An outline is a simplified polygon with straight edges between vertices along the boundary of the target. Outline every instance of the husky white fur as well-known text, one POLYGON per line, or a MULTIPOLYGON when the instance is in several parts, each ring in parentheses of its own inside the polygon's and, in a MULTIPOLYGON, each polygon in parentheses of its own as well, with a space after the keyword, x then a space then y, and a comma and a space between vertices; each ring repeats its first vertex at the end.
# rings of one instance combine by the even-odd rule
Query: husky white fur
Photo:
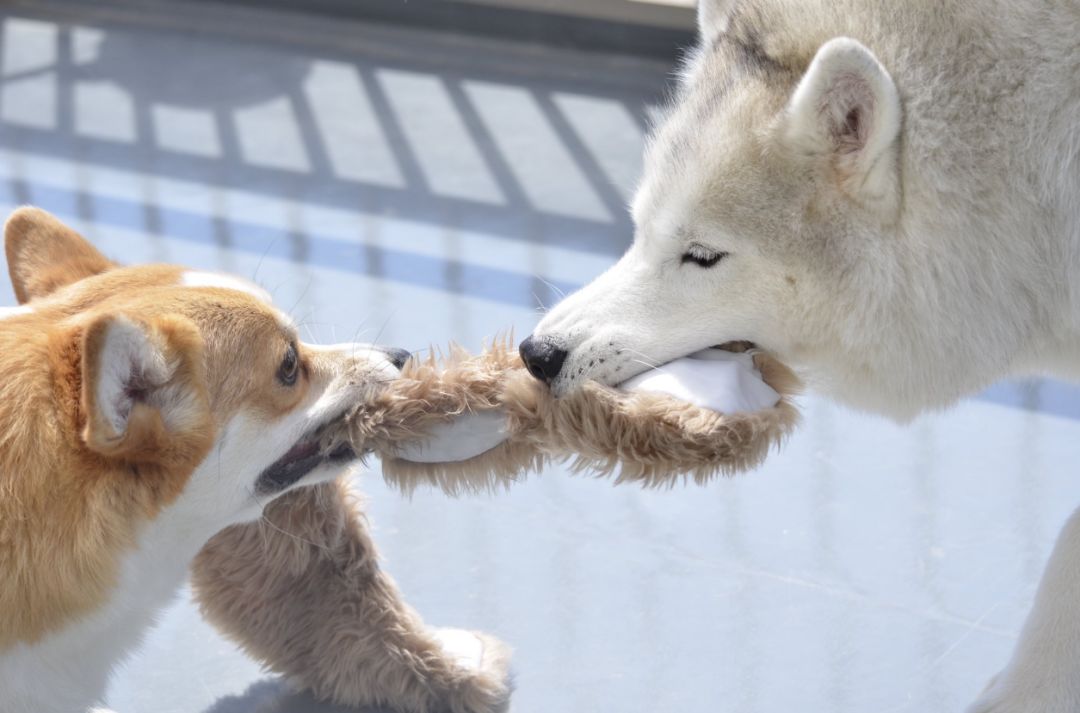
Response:
MULTIPOLYGON (((941 408, 1006 376, 1037 372, 1080 378, 1080 4, 1073 0, 878 0, 705 0, 699 11, 700 44, 686 64, 678 95, 647 149, 644 178, 634 201, 635 242, 617 265, 552 310, 523 349, 559 395, 592 378, 612 385, 642 371, 644 358, 665 361, 729 340, 751 340, 799 370, 811 386, 848 404, 904 420, 928 409, 941 408)), ((1061 534, 1013 659, 970 710, 1060 713, 1080 711, 1080 510, 1061 534)))

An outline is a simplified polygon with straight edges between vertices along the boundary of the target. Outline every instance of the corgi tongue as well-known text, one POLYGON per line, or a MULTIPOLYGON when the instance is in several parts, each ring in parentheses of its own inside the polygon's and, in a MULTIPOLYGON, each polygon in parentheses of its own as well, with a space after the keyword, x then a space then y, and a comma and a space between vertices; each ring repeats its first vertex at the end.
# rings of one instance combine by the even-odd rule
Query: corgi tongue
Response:
POLYGON ((255 486, 264 493, 274 493, 294 484, 316 468, 325 464, 341 464, 356 458, 356 453, 348 443, 344 443, 334 448, 324 449, 318 438, 311 437, 296 444, 273 464, 261 473, 255 486))
POLYGON ((289 462, 311 457, 317 454, 319 450, 319 443, 316 439, 315 440, 302 441, 293 446, 279 461, 289 462))
POLYGON ((663 393, 706 409, 728 414, 754 412, 775 406, 780 400, 780 395, 764 382, 754 365, 752 353, 738 353, 712 348, 667 363, 631 378, 616 387, 623 391, 663 393))

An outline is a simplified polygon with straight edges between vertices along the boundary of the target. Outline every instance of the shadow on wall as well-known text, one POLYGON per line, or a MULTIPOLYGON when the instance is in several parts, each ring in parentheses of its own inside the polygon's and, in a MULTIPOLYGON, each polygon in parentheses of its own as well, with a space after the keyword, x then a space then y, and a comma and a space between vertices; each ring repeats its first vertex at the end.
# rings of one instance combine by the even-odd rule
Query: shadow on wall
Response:
POLYGON ((413 222, 438 231, 472 231, 521 244, 563 247, 608 260, 624 251, 632 230, 625 206, 640 171, 640 153, 651 107, 665 91, 668 67, 653 62, 580 55, 291 15, 241 15, 208 5, 197 9, 158 6, 120 17, 80 5, 77 22, 57 21, 25 7, 4 12, 0 80, 0 149, 10 203, 37 203, 68 218, 259 253, 270 243, 281 257, 478 296, 533 305, 537 296, 547 303, 576 283, 549 284, 507 271, 473 264, 466 246, 432 257, 370 238, 361 251, 315 225, 269 226, 230 215, 228 194, 202 214, 174 196, 148 190, 134 196, 110 194, 97 180, 69 186, 20 158, 46 159, 97 168, 183 181, 222 192, 243 191, 271 200, 413 222))
POLYGON ((241 695, 221 698, 202 713, 395 713, 384 708, 347 708, 317 701, 307 694, 296 693, 279 679, 269 678, 254 683, 241 695))

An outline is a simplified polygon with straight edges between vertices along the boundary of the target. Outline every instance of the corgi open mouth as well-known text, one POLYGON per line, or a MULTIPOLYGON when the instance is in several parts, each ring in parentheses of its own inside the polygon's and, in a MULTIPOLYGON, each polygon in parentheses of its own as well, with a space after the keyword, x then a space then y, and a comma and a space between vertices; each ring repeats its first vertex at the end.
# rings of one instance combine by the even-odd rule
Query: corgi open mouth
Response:
POLYGON ((358 454, 349 443, 334 439, 327 439, 327 431, 343 425, 343 416, 339 416, 311 431, 302 438, 280 458, 261 473, 256 482, 256 490, 262 494, 277 493, 293 485, 317 468, 326 465, 340 465, 358 458, 358 454))

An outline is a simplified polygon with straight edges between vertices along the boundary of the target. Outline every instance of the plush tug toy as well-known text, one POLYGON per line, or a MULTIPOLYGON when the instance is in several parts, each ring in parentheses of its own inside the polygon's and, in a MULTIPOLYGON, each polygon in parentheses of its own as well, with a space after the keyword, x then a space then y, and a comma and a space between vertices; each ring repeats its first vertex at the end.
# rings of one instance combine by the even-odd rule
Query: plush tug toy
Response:
POLYGON ((755 466, 792 430, 799 416, 790 399, 800 387, 795 376, 776 360, 741 343, 709 349, 646 371, 613 389, 593 382, 566 397, 554 398, 545 385, 528 374, 518 356, 503 342, 497 342, 476 357, 452 346, 447 357, 408 362, 400 379, 387 388, 375 403, 356 413, 352 420, 352 442, 381 454, 385 478, 407 491, 424 482, 453 493, 505 485, 527 472, 539 470, 548 459, 570 460, 574 470, 607 474, 617 472, 616 482, 634 481, 649 486, 671 485, 689 477, 700 484, 716 474, 729 474, 755 466))
MULTIPOLYGON (((576 470, 618 474, 616 480, 661 487, 689 478, 699 482, 754 466, 791 431, 799 415, 790 400, 799 384, 791 372, 767 354, 715 348, 650 370, 613 389, 593 383, 557 400, 543 383, 530 376, 508 344, 500 341, 477 356, 453 347, 444 358, 411 359, 401 375, 348 417, 348 429, 327 437, 348 440, 357 451, 379 454, 386 479, 406 491, 427 483, 452 494, 507 486, 551 460, 570 459, 576 470)), ((457 632, 456 639, 471 639, 472 664, 458 665, 438 638, 402 600, 391 579, 378 567, 375 549, 342 483, 330 483, 289 493, 267 507, 261 522, 226 529, 205 547, 193 568, 193 581, 204 615, 261 661, 324 698, 351 705, 381 703, 411 713, 490 713, 506 710, 508 652, 498 641, 482 633, 457 632)))
MULTIPOLYGON (((333 437, 349 439, 356 450, 380 454, 386 479, 407 491, 426 483, 453 493, 507 486, 551 459, 571 459, 575 468, 603 473, 618 471, 617 479, 661 487, 690 477, 698 482, 754 466, 793 428, 799 416, 790 399, 799 386, 793 374, 767 354, 730 348, 710 350, 650 370, 613 389, 592 383, 563 398, 553 398, 544 384, 530 376, 506 343, 498 343, 477 356, 452 348, 446 357, 409 361, 402 375, 350 415, 347 431, 333 437)), ((376 548, 344 480, 296 490, 269 504, 260 521, 230 527, 209 542, 193 565, 192 580, 203 614, 269 668, 324 698, 348 705, 384 704, 407 713, 493 713, 507 709, 508 651, 488 634, 430 629, 404 601, 387 573, 379 567, 376 548), (464 640, 465 659, 454 653, 464 640)))

